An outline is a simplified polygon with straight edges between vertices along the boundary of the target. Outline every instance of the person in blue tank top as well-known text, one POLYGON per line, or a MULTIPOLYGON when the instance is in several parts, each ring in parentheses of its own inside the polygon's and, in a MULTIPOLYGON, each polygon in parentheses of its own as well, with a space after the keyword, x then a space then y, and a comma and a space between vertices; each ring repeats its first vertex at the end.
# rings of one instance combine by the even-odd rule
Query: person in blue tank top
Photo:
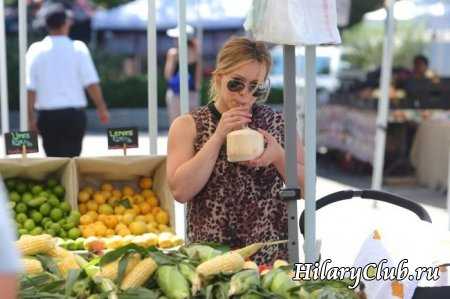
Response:
MULTIPOLYGON (((179 56, 178 45, 179 27, 167 30, 167 35, 175 39, 175 46, 169 49, 166 56, 166 62, 164 70, 164 75, 167 83, 166 102, 169 120, 170 124, 178 116, 180 115, 180 80, 178 56, 179 56)), ((199 94, 201 74, 200 57, 197 42, 194 37, 194 31, 191 26, 187 25, 186 29, 188 40, 188 75, 189 97, 189 109, 190 111, 199 106, 199 94)))

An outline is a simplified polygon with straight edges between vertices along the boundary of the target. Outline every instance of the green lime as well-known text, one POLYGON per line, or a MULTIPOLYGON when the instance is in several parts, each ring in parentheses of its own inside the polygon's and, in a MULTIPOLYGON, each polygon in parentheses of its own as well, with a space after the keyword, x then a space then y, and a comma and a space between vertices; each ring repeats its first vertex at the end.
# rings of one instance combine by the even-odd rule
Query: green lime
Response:
POLYGON ((40 185, 34 185, 31 189, 32 194, 37 195, 38 195, 43 191, 43 187, 40 185))
POLYGON ((63 215, 63 211, 61 209, 57 208, 53 208, 50 213, 50 218, 54 221, 58 221, 62 219, 63 215))
POLYGON ((59 202, 60 204, 59 200, 56 196, 52 195, 51 194, 47 202, 53 207, 55 207, 59 206, 59 202))
POLYGON ((25 222, 28 218, 26 214, 24 213, 19 213, 18 215, 17 213, 16 220, 17 222, 22 224, 25 223, 25 222))
POLYGON ((43 231, 42 227, 36 227, 30 232, 32 236, 33 235, 39 235, 43 233, 43 231))
POLYGON ((65 191, 64 187, 60 185, 55 185, 57 186, 53 187, 53 192, 56 196, 61 197, 63 197, 65 193, 65 191))
POLYGON ((50 189, 51 188, 55 187, 58 183, 58 182, 55 178, 51 178, 47 180, 47 185, 50 189))
POLYGON ((24 222, 23 227, 29 231, 33 230, 35 228, 35 224, 33 220, 32 219, 28 219, 24 222))
POLYGON ((26 192, 27 188, 27 185, 23 182, 18 182, 16 185, 15 189, 18 193, 22 194, 26 192))
POLYGON ((71 207, 69 203, 65 201, 60 204, 60 209, 61 209, 65 212, 69 212, 71 211, 71 207))
POLYGON ((48 192, 44 191, 43 191, 39 193, 39 196, 47 198, 47 199, 50 198, 50 194, 48 192))
POLYGON ((76 223, 78 226, 80 219, 81 215, 80 214, 78 211, 71 211, 71 212, 67 219, 72 222, 76 223))
POLYGON ((42 214, 37 211, 33 211, 31 215, 31 216, 35 223, 41 223, 41 222, 43 218, 42 214))
POLYGON ((50 228, 48 229, 46 229, 46 233, 51 235, 52 236, 56 236, 56 231, 54 229, 50 228))
POLYGON ((45 216, 49 215, 51 210, 51 205, 49 203, 45 203, 41 205, 39 209, 40 213, 45 216))
POLYGON ((22 196, 22 201, 26 203, 32 200, 33 199, 33 195, 29 192, 25 192, 22 196))
POLYGON ((11 190, 15 189, 16 184, 16 180, 12 178, 10 178, 5 180, 5 184, 7 188, 7 189, 11 191, 11 190))
POLYGON ((80 237, 81 235, 81 231, 77 228, 73 227, 75 228, 71 228, 68 232, 68 237, 71 239, 76 239, 80 237))
POLYGON ((69 230, 77 226, 77 224, 71 221, 68 221, 62 225, 63 229, 68 230, 69 230))
POLYGON ((18 233, 20 236, 28 234, 28 230, 26 229, 22 228, 18 230, 18 233))
POLYGON ((14 210, 16 206, 16 202, 12 201, 9 202, 10 208, 14 210))
POLYGON ((50 222, 51 223, 52 222, 50 218, 48 217, 44 217, 41 222, 42 225, 44 225, 50 222))
POLYGON ((67 238, 67 234, 66 231, 62 230, 60 230, 58 234, 58 236, 64 239, 67 238))
POLYGON ((60 225, 57 223, 52 223, 50 227, 52 229, 56 231, 57 232, 59 232, 61 229, 60 225))
POLYGON ((15 191, 13 191, 9 193, 9 199, 14 202, 17 202, 21 200, 21 197, 19 193, 15 191))
POLYGON ((22 203, 18 203, 15 208, 15 211, 18 213, 26 213, 27 211, 27 206, 26 204, 21 202, 22 203))
POLYGON ((84 246, 85 239, 81 237, 80 237, 76 239, 75 242, 76 246, 76 250, 83 250, 85 249, 84 246))

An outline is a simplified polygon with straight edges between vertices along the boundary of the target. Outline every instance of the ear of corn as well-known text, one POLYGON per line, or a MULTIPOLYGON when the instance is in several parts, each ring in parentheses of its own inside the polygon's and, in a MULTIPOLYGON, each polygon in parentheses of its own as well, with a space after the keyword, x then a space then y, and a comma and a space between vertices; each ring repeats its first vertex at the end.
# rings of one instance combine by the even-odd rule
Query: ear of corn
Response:
POLYGON ((269 288, 270 291, 283 297, 287 297, 288 295, 288 289, 298 285, 298 282, 294 281, 289 277, 288 273, 280 268, 279 268, 272 270, 275 271, 275 275, 274 275, 269 288))
MULTIPOLYGON (((116 260, 101 267, 99 272, 97 275, 101 277, 109 279, 114 280, 117 278, 119 267, 120 258, 116 260)), ((127 275, 140 261, 140 255, 138 254, 134 254, 129 257, 127 266, 125 271, 125 275, 127 275)))
POLYGON ((228 295, 230 297, 234 295, 238 295, 242 294, 246 292, 251 288, 255 288, 260 286, 260 279, 259 274, 257 270, 251 269, 253 270, 245 270, 237 273, 232 276, 230 283, 230 287, 228 295))
POLYGON ((256 263, 252 261, 245 261, 243 268, 244 269, 253 269, 258 270, 258 267, 256 263))
POLYGON ((278 259, 273 263, 273 268, 278 268, 284 266, 289 266, 288 262, 284 260, 278 259))
POLYGON ((241 255, 235 252, 229 252, 222 255, 217 256, 207 261, 202 263, 196 268, 196 272, 202 277, 206 277, 221 273, 230 273, 239 271, 242 269, 245 262, 241 255))
POLYGON ((38 274, 44 272, 41 262, 35 259, 27 258, 23 258, 22 261, 24 268, 26 274, 38 274))
POLYGON ((24 256, 40 254, 46 254, 52 251, 55 247, 55 243, 51 235, 43 234, 45 235, 39 235, 35 236, 27 235, 23 236, 18 240, 16 241, 16 245, 18 249, 24 256))
POLYGON ((192 259, 200 259, 201 262, 204 262, 222 254, 222 252, 212 247, 206 245, 196 244, 195 245, 191 245, 184 247, 182 247, 181 251, 187 255, 192 259))
POLYGON ((159 268, 157 272, 157 281, 158 285, 166 296, 170 299, 183 299, 190 298, 191 294, 190 295, 189 285, 187 280, 177 268, 176 266, 164 265, 159 268))
POLYGON ((201 286, 201 280, 198 274, 198 273, 195 272, 195 268, 191 265, 187 263, 183 262, 182 262, 178 264, 178 268, 182 275, 190 282, 192 287, 191 290, 193 295, 194 295, 200 290, 201 286))
POLYGON ((130 288, 134 288, 139 287, 147 281, 155 271, 157 269, 157 265, 151 257, 147 257, 139 262, 125 277, 120 287, 125 290, 130 288))
POLYGON ((233 251, 239 253, 245 260, 250 258, 253 255, 259 251, 262 247, 267 246, 271 246, 280 244, 287 243, 286 239, 281 241, 261 242, 251 244, 242 248, 233 251))

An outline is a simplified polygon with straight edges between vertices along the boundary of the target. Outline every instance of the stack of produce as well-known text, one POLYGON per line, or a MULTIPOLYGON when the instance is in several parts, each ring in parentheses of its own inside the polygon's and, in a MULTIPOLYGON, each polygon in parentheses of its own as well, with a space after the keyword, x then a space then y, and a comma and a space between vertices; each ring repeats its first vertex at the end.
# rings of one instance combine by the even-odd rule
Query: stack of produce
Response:
POLYGON ((4 180, 6 185, 13 214, 15 218, 19 235, 37 235, 45 233, 63 238, 76 239, 82 234, 78 228, 79 225, 80 215, 78 211, 72 211, 69 203, 64 200, 65 190, 63 186, 59 184, 56 179, 51 178, 44 182, 29 180, 18 178, 12 178, 4 180))
POLYGON ((80 227, 83 237, 110 237, 114 235, 126 236, 129 235, 141 235, 145 233, 153 233, 168 232, 172 231, 170 224, 169 214, 159 206, 159 202, 155 194, 152 190, 152 182, 151 178, 144 177, 137 181, 140 189, 138 192, 130 185, 125 185, 121 189, 117 188, 110 183, 103 183, 97 191, 92 186, 87 186, 81 189, 78 195, 78 204, 81 215, 80 222, 80 227))
POLYGON ((277 261, 271 266, 259 267, 253 262, 246 260, 263 246, 274 245, 274 242, 264 244, 253 244, 242 249, 231 251, 224 245, 214 247, 203 244, 192 244, 175 251, 161 251, 153 247, 148 248, 130 244, 109 252, 100 258, 95 257, 88 262, 74 254, 68 255, 66 251, 48 245, 39 252, 55 257, 54 261, 62 267, 52 267, 49 262, 39 264, 35 262, 27 261, 29 269, 21 282, 20 296, 24 298, 81 298, 96 299, 108 297, 108 299, 131 298, 185 299, 192 298, 205 299, 209 298, 222 299, 228 298, 255 299, 261 298, 282 299, 331 299, 357 299, 358 295, 347 287, 353 283, 347 280, 339 281, 293 281, 293 267, 284 261, 277 261))

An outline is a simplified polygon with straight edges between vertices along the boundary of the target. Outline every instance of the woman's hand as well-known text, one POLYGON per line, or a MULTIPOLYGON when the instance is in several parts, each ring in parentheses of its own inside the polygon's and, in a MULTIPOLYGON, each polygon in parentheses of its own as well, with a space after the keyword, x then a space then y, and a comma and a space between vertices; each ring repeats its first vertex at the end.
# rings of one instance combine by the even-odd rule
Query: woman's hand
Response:
POLYGON ((249 161, 244 164, 254 167, 266 167, 273 164, 281 159, 283 159, 283 155, 284 151, 282 147, 272 135, 261 129, 257 130, 263 135, 267 145, 263 153, 257 158, 253 160, 249 161))
POLYGON ((251 122, 251 112, 250 114, 247 107, 235 107, 223 113, 213 136, 220 139, 222 143, 225 139, 228 133, 235 130, 240 129, 245 125, 251 122))

